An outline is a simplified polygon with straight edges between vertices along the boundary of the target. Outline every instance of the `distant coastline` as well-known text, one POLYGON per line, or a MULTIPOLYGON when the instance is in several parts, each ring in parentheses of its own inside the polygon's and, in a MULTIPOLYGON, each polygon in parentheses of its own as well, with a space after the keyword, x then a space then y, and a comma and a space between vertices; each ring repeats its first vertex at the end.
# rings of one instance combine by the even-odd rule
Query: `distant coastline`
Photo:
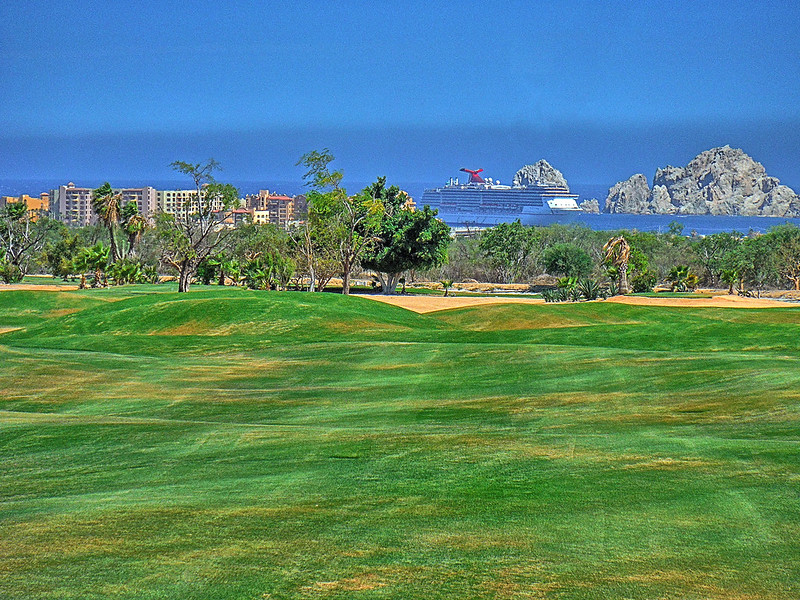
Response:
MULTIPOLYGON (((800 218, 790 219, 770 217, 739 217, 696 215, 677 216, 671 215, 601 214, 577 213, 568 215, 539 215, 533 224, 543 226, 558 224, 578 224, 597 230, 635 229, 642 231, 666 232, 673 221, 683 225, 685 236, 695 232, 699 235, 707 235, 724 231, 765 232, 771 227, 788 221, 800 226, 800 218)), ((0 179, 0 196, 8 195, 35 194, 63 185, 67 181, 51 178, 35 179, 0 179)), ((264 189, 283 194, 294 195, 307 191, 302 182, 273 180, 257 181, 234 181, 233 184, 237 186, 242 196, 264 189)), ((185 180, 175 179, 164 180, 148 179, 112 179, 111 184, 122 187, 134 187, 150 185, 159 189, 180 189, 190 187, 185 180)), ((571 189, 580 196, 581 200, 597 198, 602 211, 609 188, 614 184, 571 184, 571 189)), ((425 188, 440 185, 442 182, 396 182, 400 187, 406 190, 416 199, 420 198, 425 188)), ((345 181, 346 188, 351 191, 360 190, 370 182, 345 181)), ((78 178, 77 184, 93 187, 101 185, 103 181, 78 178)))

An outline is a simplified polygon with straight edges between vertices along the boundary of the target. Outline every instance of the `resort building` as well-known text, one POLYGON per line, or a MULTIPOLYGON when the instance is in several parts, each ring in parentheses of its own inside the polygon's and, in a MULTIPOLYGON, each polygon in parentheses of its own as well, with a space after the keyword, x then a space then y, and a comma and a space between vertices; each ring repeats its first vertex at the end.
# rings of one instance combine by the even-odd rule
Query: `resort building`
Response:
POLYGON ((148 218, 155 214, 158 209, 158 192, 155 188, 148 186, 141 188, 133 188, 116 190, 122 195, 121 204, 123 206, 131 202, 135 202, 141 215, 148 218))
POLYGON ((50 208, 50 193, 44 192, 37 197, 24 194, 20 196, 8 196, 0 197, 0 208, 4 207, 8 204, 22 203, 26 205, 32 220, 35 221, 41 216, 49 212, 50 208))
MULTIPOLYGON (((157 201, 158 209, 165 213, 185 218, 194 213, 198 212, 197 190, 159 190, 157 193, 157 201)), ((211 212, 218 212, 224 210, 223 202, 221 198, 210 198, 210 208, 211 212)))
MULTIPOLYGON (((71 182, 50 192, 48 199, 53 210, 64 223, 71 226, 84 226, 96 222, 96 217, 92 205, 92 188, 77 187, 71 182)), ((152 187, 147 186, 140 188, 114 189, 114 192, 120 194, 120 207, 132 202, 136 203, 140 214, 145 217, 151 217, 156 211, 158 207, 158 192, 152 187)))
POLYGON ((69 182, 68 184, 51 191, 50 194, 52 205, 59 218, 66 224, 70 226, 85 226, 90 224, 96 220, 91 201, 92 199, 92 188, 77 188, 73 182, 69 182))
POLYGON ((271 194, 269 190, 260 190, 258 195, 249 195, 246 199, 246 206, 253 211, 253 222, 260 224, 270 223, 282 228, 287 228, 290 223, 296 222, 302 219, 307 210, 306 196, 302 195, 291 197, 283 195, 271 194))

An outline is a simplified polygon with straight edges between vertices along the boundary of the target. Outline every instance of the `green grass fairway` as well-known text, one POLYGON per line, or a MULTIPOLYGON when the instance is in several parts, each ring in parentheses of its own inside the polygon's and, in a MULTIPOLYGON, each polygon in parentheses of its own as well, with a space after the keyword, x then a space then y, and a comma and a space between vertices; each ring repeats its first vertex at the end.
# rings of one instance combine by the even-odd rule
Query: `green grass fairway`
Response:
POLYGON ((198 288, 181 296, 160 285, 100 290, 0 291, 0 599, 438 599, 546 599, 795 600, 800 597, 800 308, 742 309, 641 307, 609 303, 489 305, 420 315, 363 298, 325 294, 252 292, 238 289, 198 288))

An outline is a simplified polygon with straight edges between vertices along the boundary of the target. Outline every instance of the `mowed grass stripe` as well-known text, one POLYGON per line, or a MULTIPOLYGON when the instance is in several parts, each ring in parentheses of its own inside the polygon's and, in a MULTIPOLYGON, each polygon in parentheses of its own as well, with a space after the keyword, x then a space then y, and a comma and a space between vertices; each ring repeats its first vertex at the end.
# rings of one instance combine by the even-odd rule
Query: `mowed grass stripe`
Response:
POLYGON ((486 307, 421 316, 355 298, 210 289, 190 293, 185 304, 156 287, 88 291, 63 315, 50 299, 26 299, 40 311, 39 323, 0 336, 0 483, 0 595, 11 598, 465 598, 793 598, 799 596, 800 533, 797 318, 794 310, 676 310, 604 305, 486 307))

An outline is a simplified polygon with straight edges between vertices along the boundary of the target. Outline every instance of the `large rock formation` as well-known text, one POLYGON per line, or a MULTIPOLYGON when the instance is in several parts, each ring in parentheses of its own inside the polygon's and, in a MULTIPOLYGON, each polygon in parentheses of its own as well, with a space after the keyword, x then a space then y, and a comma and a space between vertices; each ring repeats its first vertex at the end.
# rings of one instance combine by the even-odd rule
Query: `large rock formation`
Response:
POLYGON ((600 210, 599 201, 595 198, 582 201, 579 205, 579 208, 583 211, 587 213, 596 214, 600 214, 600 210))
POLYGON ((604 207, 604 212, 611 213, 623 213, 648 214, 651 212, 649 204, 650 190, 646 177, 642 174, 635 174, 627 180, 616 184, 609 190, 609 194, 604 207))
POLYGON ((800 216, 800 197, 776 178, 767 175, 763 166, 739 149, 724 146, 703 152, 696 157, 685 167, 668 167, 657 170, 650 190, 644 175, 638 174, 624 182, 620 182, 610 189, 604 211, 608 213, 661 214, 696 214, 795 217, 800 216))
POLYGON ((545 184, 562 186, 568 189, 568 185, 566 180, 560 171, 551 166, 546 160, 542 159, 533 165, 527 165, 518 170, 513 179, 513 185, 545 184))

